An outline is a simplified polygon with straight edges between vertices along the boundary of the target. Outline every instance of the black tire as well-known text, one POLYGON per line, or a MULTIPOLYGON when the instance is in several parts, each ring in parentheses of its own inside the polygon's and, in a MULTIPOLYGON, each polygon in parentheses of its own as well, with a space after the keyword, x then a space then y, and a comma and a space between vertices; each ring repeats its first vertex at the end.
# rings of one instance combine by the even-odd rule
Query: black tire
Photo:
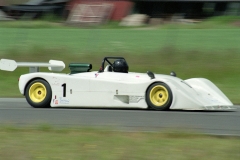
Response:
POLYGON ((31 81, 27 86, 25 92, 25 96, 27 101, 32 107, 37 108, 49 108, 50 106, 51 99, 52 97, 52 93, 50 85, 45 80, 39 79, 38 79, 31 81))
POLYGON ((150 109, 159 110, 169 110, 170 107, 172 103, 173 95, 172 97, 172 92, 170 88, 167 84, 158 82, 151 85, 147 90, 146 97, 146 101, 150 109))

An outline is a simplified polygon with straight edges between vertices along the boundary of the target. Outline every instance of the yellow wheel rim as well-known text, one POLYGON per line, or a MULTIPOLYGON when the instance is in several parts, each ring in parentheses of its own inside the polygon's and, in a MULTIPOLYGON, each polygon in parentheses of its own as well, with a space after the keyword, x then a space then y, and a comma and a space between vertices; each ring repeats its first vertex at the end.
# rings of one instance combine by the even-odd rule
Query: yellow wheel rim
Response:
POLYGON ((151 89, 150 94, 150 99, 153 104, 158 107, 160 107, 167 103, 168 99, 169 96, 168 91, 165 87, 161 85, 156 85, 158 86, 155 86, 151 89))
POLYGON ((39 82, 36 83, 32 84, 29 90, 29 96, 32 101, 36 103, 42 102, 45 98, 47 94, 47 91, 45 86, 43 86, 45 85, 39 82))

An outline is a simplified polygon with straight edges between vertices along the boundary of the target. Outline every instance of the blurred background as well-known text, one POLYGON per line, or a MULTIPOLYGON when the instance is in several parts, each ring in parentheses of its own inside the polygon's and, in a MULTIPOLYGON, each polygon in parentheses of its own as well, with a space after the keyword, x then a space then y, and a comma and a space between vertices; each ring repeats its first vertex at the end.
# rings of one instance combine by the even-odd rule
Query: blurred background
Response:
POLYGON ((66 19, 68 23, 83 24, 91 24, 89 23, 101 24, 107 21, 126 21, 130 23, 121 25, 140 25, 140 20, 142 24, 160 24, 169 21, 173 21, 189 23, 195 23, 207 18, 215 16, 234 15, 239 16, 239 12, 240 4, 238 0, 230 0, 228 1, 220 0, 153 0, 0 0, 1 18, 2 20, 8 17, 15 20, 25 19, 32 20, 41 19, 48 15, 54 16, 65 21, 66 19), (131 22, 135 20, 135 23, 131 22))
POLYGON ((167 20, 175 21, 174 20, 185 22, 190 22, 194 23, 206 18, 214 16, 233 15, 240 15, 239 11, 240 5, 238 0, 231 0, 227 1, 221 0, 155 0, 1 0, 0 3, 1 10, 7 14, 4 16, 9 16, 13 19, 39 19, 47 15, 52 14, 57 17, 64 20, 68 19, 68 23, 103 23, 106 21, 122 21, 126 16, 133 17, 134 14, 141 14, 142 17, 135 18, 135 22, 145 16, 145 20, 141 23, 158 24, 167 20))

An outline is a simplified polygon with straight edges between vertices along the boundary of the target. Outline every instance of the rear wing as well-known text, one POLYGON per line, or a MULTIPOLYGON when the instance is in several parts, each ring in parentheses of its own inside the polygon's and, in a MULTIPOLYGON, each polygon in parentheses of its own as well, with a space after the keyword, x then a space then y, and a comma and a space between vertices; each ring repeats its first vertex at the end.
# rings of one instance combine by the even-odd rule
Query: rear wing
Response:
POLYGON ((31 73, 35 72, 39 72, 39 67, 49 67, 47 68, 51 71, 62 71, 65 67, 65 66, 64 62, 56 60, 50 60, 49 63, 33 62, 17 62, 13 60, 7 59, 1 59, 0 62, 0 70, 10 71, 14 71, 17 67, 29 67, 29 72, 31 73))

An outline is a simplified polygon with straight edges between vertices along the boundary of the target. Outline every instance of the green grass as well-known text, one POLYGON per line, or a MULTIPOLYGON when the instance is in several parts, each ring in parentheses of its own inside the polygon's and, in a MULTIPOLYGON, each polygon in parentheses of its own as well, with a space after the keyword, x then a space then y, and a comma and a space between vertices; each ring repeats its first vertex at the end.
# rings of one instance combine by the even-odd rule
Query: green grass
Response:
POLYGON ((31 127, 20 128, 8 126, 9 127, 0 127, 0 153, 1 159, 8 160, 18 160, 22 159, 27 160, 67 160, 65 159, 76 160, 82 159, 86 160, 90 159, 107 160, 114 160, 137 159, 141 160, 150 159, 162 159, 166 160, 170 159, 179 160, 200 160, 204 159, 215 160, 234 160, 239 159, 240 155, 239 151, 240 145, 240 139, 236 137, 221 137, 204 135, 188 132, 171 131, 159 132, 128 132, 114 131, 110 129, 98 128, 59 129, 51 127, 31 127))
MULTIPOLYGON (((214 83, 236 104, 240 104, 240 85, 239 81, 240 77, 239 67, 240 57, 240 29, 183 29, 179 28, 165 29, 148 29, 142 28, 120 29, 64 28, 8 28, 0 27, 0 54, 1 58, 5 58, 14 59, 18 61, 43 61, 47 62, 50 59, 54 59, 63 60, 67 65, 71 62, 87 62, 93 64, 93 70, 98 70, 100 66, 101 61, 104 56, 124 56, 127 60, 130 67, 130 71, 143 72, 150 70, 157 73, 169 74, 173 69, 181 79, 185 79, 195 77, 203 77, 209 79, 214 83)), ((17 81, 20 74, 28 72, 28 68, 24 69, 17 69, 16 72, 7 72, 1 71, 0 82, 0 97, 17 97, 21 96, 18 90, 18 86, 17 81)), ((68 73, 68 67, 63 72, 68 73)))
POLYGON ((62 29, 38 29, 0 28, 0 33, 1 37, 0 42, 1 53, 5 52, 12 49, 19 49, 23 50, 41 46, 44 48, 52 48, 69 49, 70 53, 103 53, 117 53, 115 52, 123 53, 144 54, 148 54, 161 49, 161 48, 170 46, 177 49, 207 51, 217 52, 231 49, 234 50, 240 50, 239 41, 239 29, 207 29, 203 30, 199 29, 168 29, 158 30, 124 29, 68 29, 70 28, 62 29))

